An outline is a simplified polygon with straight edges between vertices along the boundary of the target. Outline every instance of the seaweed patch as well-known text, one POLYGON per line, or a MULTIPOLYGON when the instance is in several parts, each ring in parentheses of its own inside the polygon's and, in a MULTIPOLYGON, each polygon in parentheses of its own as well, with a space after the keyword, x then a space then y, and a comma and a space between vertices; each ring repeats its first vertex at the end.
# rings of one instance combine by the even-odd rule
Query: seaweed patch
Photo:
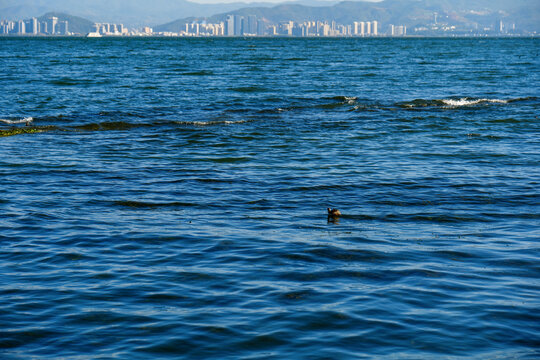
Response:
POLYGON ((46 129, 48 128, 40 127, 22 127, 20 128, 13 128, 4 130, 0 129, 0 137, 12 136, 22 134, 36 133, 40 133, 48 130, 46 129))

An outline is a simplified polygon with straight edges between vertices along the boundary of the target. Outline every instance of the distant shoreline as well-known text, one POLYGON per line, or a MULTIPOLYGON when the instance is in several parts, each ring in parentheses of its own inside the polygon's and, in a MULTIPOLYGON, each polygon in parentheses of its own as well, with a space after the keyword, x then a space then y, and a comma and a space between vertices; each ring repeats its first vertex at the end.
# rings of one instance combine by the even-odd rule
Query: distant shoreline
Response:
POLYGON ((404 39, 419 38, 423 39, 434 38, 456 39, 463 38, 491 38, 495 39, 500 38, 504 39, 519 38, 539 38, 540 34, 514 35, 451 35, 443 36, 431 35, 427 36, 423 35, 414 35, 392 36, 387 35, 369 36, 361 37, 363 36, 298 36, 276 35, 254 36, 179 36, 158 34, 146 35, 104 35, 100 37, 90 37, 81 34, 67 35, 49 35, 39 34, 35 35, 29 34, 20 35, 16 34, 0 34, 0 38, 38 38, 42 39, 49 38, 83 38, 102 39, 113 38, 118 39, 123 38, 127 39, 140 38, 165 38, 202 39, 209 38, 214 39, 219 38, 224 39, 228 38, 233 39, 243 38, 248 39, 259 38, 270 39, 268 38, 311 39, 362 39, 366 40, 383 39, 404 39))

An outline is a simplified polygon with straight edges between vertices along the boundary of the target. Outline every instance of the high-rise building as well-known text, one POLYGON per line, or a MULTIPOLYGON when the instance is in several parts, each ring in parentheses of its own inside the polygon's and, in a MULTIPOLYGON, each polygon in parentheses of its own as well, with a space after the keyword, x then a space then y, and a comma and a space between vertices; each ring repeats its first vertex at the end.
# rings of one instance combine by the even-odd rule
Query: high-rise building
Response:
POLYGON ((32 33, 35 35, 37 35, 40 31, 39 27, 39 23, 37 19, 35 17, 31 19, 32 27, 32 33))
MULTIPOLYGON (((122 24, 100 23, 95 23, 93 32, 98 34, 105 35, 119 35, 123 34, 127 31, 122 24)), ((143 27, 141 32, 146 34, 150 34, 154 31, 148 27, 143 27)), ((185 25, 188 26, 188 24, 185 25)))
POLYGON ((406 34, 406 27, 404 26, 395 26, 394 29, 394 35, 397 36, 405 36, 406 34))
POLYGON ((297 24, 293 24, 291 34, 293 36, 299 37, 302 36, 302 27, 297 24))
POLYGON ((16 31, 17 34, 24 34, 26 33, 26 29, 25 22, 22 20, 21 20, 17 22, 17 26, 16 31))
POLYGON ((39 33, 38 22, 36 18, 32 18, 24 21, 25 23, 25 29, 27 34, 31 34, 36 35, 39 33))
POLYGON ((377 21, 373 21, 372 24, 372 34, 375 36, 379 35, 378 34, 378 23, 377 21))
POLYGON ((242 24, 243 26, 243 17, 239 15, 234 15, 234 35, 237 36, 241 36, 243 33, 242 24))
POLYGON ((239 35, 244 35, 248 34, 248 19, 244 17, 242 17, 241 22, 242 26, 241 27, 241 34, 239 35))
POLYGON ((329 36, 331 31, 330 25, 326 24, 324 24, 322 28, 322 36, 329 36))
POLYGON ((58 24, 58 30, 57 32, 62 35, 69 35, 69 26, 68 21, 60 21, 58 24))
POLYGON ((363 21, 359 23, 360 28, 359 29, 359 35, 364 36, 365 36, 365 21, 364 23, 363 21))
POLYGON ((266 31, 266 25, 263 19, 258 19, 257 24, 257 34, 258 36, 262 36, 265 35, 266 31))
POLYGON ((234 16, 232 15, 228 15, 225 22, 226 26, 226 35, 229 36, 234 36, 235 22, 234 16))
POLYGON ((293 34, 294 22, 290 21, 286 21, 288 22, 282 22, 280 25, 280 33, 283 35, 292 36, 293 34))
POLYGON ((316 27, 315 31, 317 36, 322 36, 323 29, 324 23, 323 23, 319 21, 316 22, 316 27))
POLYGON ((366 22, 366 35, 371 35, 371 22, 366 22))
POLYGON ((25 25, 25 32, 29 34, 31 34, 33 33, 32 29, 32 25, 31 20, 23 20, 23 21, 25 25))
POLYGON ((257 33, 257 16, 253 15, 249 15, 247 19, 247 31, 244 32, 247 33, 251 35, 256 35, 257 33))
POLYGON ((55 34, 56 34, 57 30, 58 18, 53 16, 48 19, 48 33, 52 35, 55 34))

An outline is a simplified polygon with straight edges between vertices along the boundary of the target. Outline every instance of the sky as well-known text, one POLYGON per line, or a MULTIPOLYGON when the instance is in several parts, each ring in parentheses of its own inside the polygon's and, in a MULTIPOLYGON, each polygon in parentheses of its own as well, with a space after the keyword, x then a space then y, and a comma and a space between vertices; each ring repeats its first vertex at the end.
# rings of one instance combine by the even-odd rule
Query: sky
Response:
MULTIPOLYGON (((259 2, 270 3, 282 3, 290 1, 291 2, 301 2, 306 5, 314 4, 326 1, 324 0, 319 1, 301 0, 188 0, 196 3, 206 4, 225 3, 236 3, 240 2, 247 3, 255 3, 259 2)), ((374 2, 379 2, 383 0, 363 0, 361 1, 374 2)), ((344 0, 328 0, 329 2, 336 3, 344 0)))

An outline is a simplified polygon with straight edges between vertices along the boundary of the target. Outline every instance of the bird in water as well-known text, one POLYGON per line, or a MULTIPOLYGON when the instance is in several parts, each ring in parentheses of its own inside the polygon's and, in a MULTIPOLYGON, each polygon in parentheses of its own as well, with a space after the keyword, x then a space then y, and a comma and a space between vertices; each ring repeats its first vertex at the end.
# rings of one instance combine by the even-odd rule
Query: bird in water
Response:
POLYGON ((342 215, 339 209, 329 208, 327 208, 329 218, 330 217, 338 217, 342 215))

